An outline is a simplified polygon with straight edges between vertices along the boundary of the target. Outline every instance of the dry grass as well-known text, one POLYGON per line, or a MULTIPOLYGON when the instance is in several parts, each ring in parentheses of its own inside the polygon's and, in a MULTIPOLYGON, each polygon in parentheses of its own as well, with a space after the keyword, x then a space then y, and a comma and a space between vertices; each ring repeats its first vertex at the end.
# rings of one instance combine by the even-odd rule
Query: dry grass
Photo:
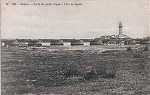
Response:
POLYGON ((16 48, 10 48, 6 49, 2 49, 2 95, 42 95, 52 95, 50 94, 59 95, 145 95, 150 94, 150 63, 149 65, 150 59, 150 51, 142 51, 142 53, 132 51, 109 51, 101 53, 97 53, 100 51, 84 50, 53 51, 49 51, 43 50, 45 51, 37 50, 32 51, 30 50, 19 50, 16 48), (140 56, 135 55, 141 55, 140 56))

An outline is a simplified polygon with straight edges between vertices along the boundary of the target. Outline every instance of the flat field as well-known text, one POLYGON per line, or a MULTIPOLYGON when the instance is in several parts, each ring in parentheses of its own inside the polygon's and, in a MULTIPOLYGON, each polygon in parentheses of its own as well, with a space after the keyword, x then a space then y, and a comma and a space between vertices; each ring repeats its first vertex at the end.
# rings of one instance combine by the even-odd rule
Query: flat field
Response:
POLYGON ((150 95, 150 51, 135 50, 131 50, 127 51, 123 48, 122 49, 114 50, 106 49, 106 52, 104 48, 98 49, 91 48, 91 49, 86 48, 79 49, 79 47, 75 47, 67 50, 63 49, 59 49, 59 47, 52 49, 26 49, 28 48, 23 49, 15 47, 11 47, 7 48, 2 47, 1 52, 2 59, 1 66, 2 86, 2 90, 1 94, 4 95, 150 95))

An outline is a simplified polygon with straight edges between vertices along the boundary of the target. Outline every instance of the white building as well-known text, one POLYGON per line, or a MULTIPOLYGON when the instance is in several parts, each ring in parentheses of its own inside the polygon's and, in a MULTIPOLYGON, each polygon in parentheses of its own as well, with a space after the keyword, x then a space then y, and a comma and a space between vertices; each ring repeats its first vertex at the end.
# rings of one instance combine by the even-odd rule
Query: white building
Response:
POLYGON ((71 42, 63 42, 63 45, 66 46, 71 46, 71 42))
POLYGON ((40 39, 40 42, 43 47, 47 47, 51 45, 51 40, 47 39, 40 39))
POLYGON ((46 46, 44 47, 50 46, 50 42, 41 42, 42 46, 46 46))
POLYGON ((86 46, 90 46, 90 42, 83 42, 83 45, 86 46))

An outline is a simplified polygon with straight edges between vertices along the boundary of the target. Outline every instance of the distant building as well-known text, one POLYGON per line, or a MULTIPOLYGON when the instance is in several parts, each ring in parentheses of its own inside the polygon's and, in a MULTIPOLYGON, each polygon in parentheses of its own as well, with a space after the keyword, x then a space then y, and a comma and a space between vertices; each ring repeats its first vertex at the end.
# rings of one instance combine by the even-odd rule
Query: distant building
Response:
POLYGON ((57 45, 55 46, 60 45, 69 46, 82 45, 86 46, 95 45, 142 45, 140 44, 145 45, 150 45, 150 37, 149 37, 142 39, 133 39, 129 37, 123 33, 123 26, 122 22, 119 22, 118 29, 119 27, 119 33, 116 35, 108 35, 102 36, 98 38, 92 39, 24 39, 8 40, 1 40, 1 45, 4 47, 14 46, 23 47, 48 47, 52 45, 57 45))
POLYGON ((30 39, 29 41, 28 39, 28 47, 41 47, 43 45, 38 41, 40 40, 34 40, 30 39))
POLYGON ((66 46, 71 46, 71 42, 63 42, 63 45, 66 46))
POLYGON ((66 46, 71 46, 71 43, 72 39, 62 39, 63 41, 63 45, 66 46))
POLYGON ((90 45, 103 45, 102 39, 100 38, 97 38, 93 39, 90 43, 90 45))
POLYGON ((127 35, 123 34, 123 26, 121 22, 120 22, 118 27, 119 29, 119 34, 117 35, 111 35, 101 36, 100 38, 96 38, 96 41, 95 38, 93 42, 90 43, 95 45, 97 44, 98 45, 104 44, 102 45, 128 45, 131 41, 131 37, 130 39, 127 35))
POLYGON ((63 40, 58 40, 54 39, 53 40, 52 39, 50 43, 52 43, 49 45, 63 45, 63 40))
POLYGON ((72 39, 71 44, 71 46, 80 45, 84 45, 84 44, 83 40, 77 39, 72 39))
POLYGON ((3 39, 5 40, 1 40, 1 45, 4 47, 17 47, 18 46, 18 42, 16 40, 12 39, 13 40, 9 40, 3 39))
POLYGON ((90 42, 83 42, 83 45, 86 46, 90 46, 90 42))
POLYGON ((42 47, 49 47, 51 44, 51 40, 49 39, 39 39, 40 43, 41 43, 42 47))
POLYGON ((28 47, 28 43, 27 39, 16 39, 18 43, 18 46, 21 47, 28 47))
POLYGON ((147 38, 142 39, 140 43, 143 44, 144 44, 147 45, 145 44, 149 45, 150 43, 150 37, 145 37, 147 38))
POLYGON ((118 33, 117 38, 124 39, 129 38, 127 35, 123 34, 123 26, 122 22, 119 22, 119 27, 118 25, 119 31, 119 35, 118 33))
POLYGON ((83 41, 83 45, 86 46, 90 46, 90 44, 92 40, 90 39, 79 39, 83 41))
POLYGON ((5 42, 1 42, 1 46, 5 47, 3 46, 5 46, 5 42))

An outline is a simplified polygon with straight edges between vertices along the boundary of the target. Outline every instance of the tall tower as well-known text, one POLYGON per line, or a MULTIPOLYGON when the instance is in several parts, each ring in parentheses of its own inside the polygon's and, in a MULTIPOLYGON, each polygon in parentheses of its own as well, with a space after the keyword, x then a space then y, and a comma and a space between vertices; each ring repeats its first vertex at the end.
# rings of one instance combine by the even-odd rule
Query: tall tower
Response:
POLYGON ((123 26, 122 22, 119 22, 119 35, 122 35, 123 33, 123 26))

